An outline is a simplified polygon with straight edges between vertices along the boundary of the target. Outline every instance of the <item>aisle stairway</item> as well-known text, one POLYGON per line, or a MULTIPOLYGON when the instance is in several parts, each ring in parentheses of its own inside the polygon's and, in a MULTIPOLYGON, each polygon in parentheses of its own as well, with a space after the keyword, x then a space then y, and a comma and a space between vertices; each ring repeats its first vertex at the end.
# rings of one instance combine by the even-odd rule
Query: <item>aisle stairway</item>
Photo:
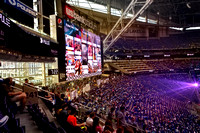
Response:
POLYGON ((25 127, 25 132, 28 133, 41 133, 43 132, 39 129, 38 128, 32 119, 29 113, 25 113, 23 114, 17 114, 16 117, 17 118, 21 119, 20 120, 20 125, 26 126, 25 127))
MULTIPOLYGON (((20 120, 20 124, 21 126, 25 126, 25 133, 43 133, 43 131, 42 130, 38 128, 36 121, 34 121, 34 119, 32 115, 30 114, 30 110, 29 112, 23 113, 24 114, 17 113, 15 117, 20 120)), ((40 99, 38 99, 38 108, 43 115, 43 116, 47 118, 50 123, 54 123, 57 129, 58 126, 59 128, 60 126, 57 121, 55 117, 54 117, 50 111, 46 106, 42 100, 40 99)), ((25 109, 25 111, 28 111, 28 109, 25 109)))

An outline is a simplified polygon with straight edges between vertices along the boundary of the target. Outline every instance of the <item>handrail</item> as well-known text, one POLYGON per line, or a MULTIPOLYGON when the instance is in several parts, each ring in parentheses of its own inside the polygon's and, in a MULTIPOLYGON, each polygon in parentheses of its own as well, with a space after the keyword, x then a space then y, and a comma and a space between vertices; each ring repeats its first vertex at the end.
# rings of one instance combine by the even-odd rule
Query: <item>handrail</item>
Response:
MULTIPOLYGON (((46 100, 47 100, 52 102, 54 100, 50 100, 44 97, 38 95, 38 97, 43 99, 46 100)), ((23 90, 17 87, 11 85, 11 87, 18 90, 23 91, 23 90)), ((31 89, 32 89, 32 88, 31 87, 31 89)))
POLYGON ((21 83, 22 83, 29 86, 34 87, 30 89, 32 89, 35 88, 41 90, 45 92, 50 93, 53 95, 55 95, 55 94, 49 91, 41 89, 41 88, 35 86, 28 83, 25 83, 21 81, 17 80, 13 78, 12 77, 13 80, 18 82, 21 83))
MULTIPOLYGON (((41 89, 42 88, 37 87, 27 83, 24 83, 20 81, 13 78, 11 78, 15 81, 19 81, 17 82, 22 83, 25 85, 30 86, 30 89, 35 90, 34 88, 39 89, 43 91, 51 94, 54 95, 54 99, 55 99, 55 94, 49 91, 41 89)), ((11 87, 18 90, 23 91, 23 90, 17 87, 11 85, 11 87)), ((50 100, 44 97, 38 96, 38 97, 52 102, 53 100, 50 100)), ((3 78, 0 78, 0 80, 3 80, 3 78)))
POLYGON ((17 87, 11 85, 11 87, 18 90, 23 91, 23 90, 17 87))
MULTIPOLYGON (((145 132, 144 130, 137 126, 134 126, 128 123, 126 123, 127 125, 140 131, 145 132)), ((88 108, 92 110, 92 108, 90 107, 88 107, 80 103, 76 103, 78 102, 74 103, 75 104, 85 108, 88 108)), ((105 120, 104 118, 103 120, 105 120)), ((102 118, 101 117, 101 119, 102 119, 102 118)), ((105 123, 104 122, 104 124, 105 124, 105 123)))
POLYGON ((38 97, 48 101, 52 102, 53 100, 48 99, 44 97, 38 95, 38 97))
MULTIPOLYGON (((51 94, 51 96, 52 94, 55 100, 55 94, 49 91, 41 89, 41 88, 34 86, 28 83, 24 83, 20 81, 13 78, 13 80, 18 81, 16 82, 23 83, 25 85, 32 87, 31 89, 35 90, 33 88, 39 89, 40 90, 51 94)), ((43 99, 47 100, 47 99, 43 97, 43 99)), ((52 101, 48 99, 48 100, 52 102, 52 101)), ((39 96, 40 98, 42 97, 40 96, 39 96)))

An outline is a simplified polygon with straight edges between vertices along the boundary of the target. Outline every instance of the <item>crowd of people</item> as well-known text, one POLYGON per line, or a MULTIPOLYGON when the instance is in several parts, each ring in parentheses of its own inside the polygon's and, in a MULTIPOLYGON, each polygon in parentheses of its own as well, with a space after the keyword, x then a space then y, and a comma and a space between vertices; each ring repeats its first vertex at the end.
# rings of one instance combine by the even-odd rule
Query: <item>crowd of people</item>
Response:
MULTIPOLYGON (((138 127, 148 132, 200 132, 200 126, 196 116, 190 113, 188 103, 193 100, 191 97, 184 97, 182 93, 175 93, 178 83, 174 82, 177 80, 186 81, 190 81, 189 76, 185 74, 166 74, 164 75, 157 75, 149 76, 151 75, 133 77, 131 76, 120 76, 113 79, 103 86, 99 88, 92 90, 88 96, 86 95, 79 97, 78 101, 88 107, 95 108, 94 110, 98 110, 100 108, 103 110, 108 111, 111 107, 111 112, 105 114, 108 114, 108 119, 116 122, 118 126, 116 127, 122 127, 126 131, 130 131, 127 127, 131 125, 134 127, 138 127), (167 83, 162 81, 162 79, 168 80, 173 80, 174 83, 169 82, 167 83)), ((192 93, 194 97, 193 89, 189 89, 191 90, 186 93, 192 93)))
MULTIPOLYGON (((44 101, 51 111, 55 110, 55 116, 62 127, 67 131, 97 133, 110 133, 115 132, 119 133, 148 132, 174 132, 179 133, 196 132, 200 132, 200 121, 198 117, 190 112, 191 106, 190 107, 191 102, 199 102, 194 92, 194 87, 189 87, 185 90, 180 89, 182 85, 181 82, 190 83, 193 81, 187 73, 172 73, 170 74, 156 74, 148 75, 126 76, 119 76, 110 78, 109 82, 106 83, 97 88, 92 89, 87 93, 83 94, 73 101, 68 100, 65 95, 55 91, 49 92, 47 87, 41 88, 46 91, 39 92, 39 95, 49 100, 44 100, 44 101), (78 118, 78 111, 80 111, 80 104, 89 108, 85 115, 85 119, 78 118), (100 118, 106 121, 104 124, 100 124, 100 118), (56 101, 55 103, 51 101, 56 101)), ((21 104, 19 111, 23 113, 26 101, 26 93, 19 91, 13 91, 14 82, 12 82, 12 78, 6 78, 1 84, 1 93, 9 97, 10 101, 15 102, 19 100, 21 104)), ((9 117, 1 115, 0 120, 0 125, 4 125, 9 117)))

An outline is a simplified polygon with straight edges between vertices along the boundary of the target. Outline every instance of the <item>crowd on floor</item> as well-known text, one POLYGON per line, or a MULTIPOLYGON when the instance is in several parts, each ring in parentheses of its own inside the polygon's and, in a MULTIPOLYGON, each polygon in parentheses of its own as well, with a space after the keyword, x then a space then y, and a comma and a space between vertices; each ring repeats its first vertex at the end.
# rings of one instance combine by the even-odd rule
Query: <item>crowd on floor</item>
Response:
MULTIPOLYGON (((190 87, 187 91, 176 92, 176 88, 181 86, 180 85, 179 81, 186 82, 191 82, 192 80, 188 74, 184 73, 177 74, 162 74, 130 76, 118 76, 112 78, 106 83, 97 88, 95 88, 84 94, 72 101, 66 98, 65 95, 58 92, 53 91, 50 93, 42 91, 37 93, 41 96, 49 100, 44 100, 44 102, 49 108, 51 112, 55 111, 55 116, 62 127, 57 128, 54 123, 49 122, 47 118, 41 112, 37 104, 28 106, 28 111, 36 122, 39 128, 43 125, 48 128, 43 129, 43 132, 71 133, 75 132, 86 133, 110 133, 114 132, 121 133, 146 132, 151 133, 156 132, 160 133, 173 132, 177 133, 200 132, 200 121, 198 117, 190 112, 190 104, 196 100, 195 97, 194 88, 190 87), (84 114, 84 118, 79 117, 78 113, 80 113, 80 104, 89 109, 84 114), (100 122, 100 118, 105 120, 103 124, 100 122), (57 101, 55 103, 50 101, 57 101)), ((26 95, 20 91, 15 92, 12 88, 13 85, 12 78, 8 78, 1 82, 1 92, 0 121, 0 131, 4 132, 8 130, 16 129, 23 133, 24 130, 16 121, 12 112, 16 112, 16 108, 14 102, 20 101, 21 105, 19 109, 22 114, 24 111, 26 95), (12 104, 8 108, 7 101, 12 104)), ((42 89, 48 90, 47 86, 42 89)))
POLYGON ((92 108, 96 108, 95 110, 101 108, 104 110, 110 110, 106 108, 113 107, 112 115, 114 120, 121 118, 122 127, 127 127, 124 125, 132 125, 135 127, 139 127, 148 132, 200 132, 199 123, 197 121, 197 116, 191 114, 188 108, 190 103, 195 96, 193 89, 194 88, 190 88, 186 91, 179 92, 175 89, 179 86, 178 80, 189 82, 191 80, 188 74, 166 74, 162 75, 155 75, 151 76, 149 75, 133 77, 131 76, 120 76, 111 80, 106 84, 102 87, 91 90, 89 95, 85 95, 81 97, 77 100, 84 105, 92 108), (119 112, 120 112, 121 107, 125 107, 125 111, 123 114, 122 118, 119 112), (170 80, 171 82, 165 82, 162 80, 170 80), (187 97, 185 96, 190 95, 187 97))

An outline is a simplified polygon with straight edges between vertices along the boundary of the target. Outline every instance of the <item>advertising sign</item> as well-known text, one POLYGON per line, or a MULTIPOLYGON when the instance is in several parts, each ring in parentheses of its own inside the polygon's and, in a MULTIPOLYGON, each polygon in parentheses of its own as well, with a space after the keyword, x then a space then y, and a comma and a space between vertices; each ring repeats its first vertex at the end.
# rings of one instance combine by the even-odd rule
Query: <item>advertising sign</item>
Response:
POLYGON ((31 8, 25 4, 18 0, 4 0, 5 3, 10 5, 23 12, 33 17, 36 17, 37 15, 37 13, 31 8))
POLYGON ((97 29, 97 25, 92 21, 88 19, 87 20, 84 16, 80 16, 77 12, 76 14, 75 10, 71 9, 69 6, 65 5, 65 7, 64 14, 67 15, 68 18, 70 19, 74 19, 80 22, 93 29, 97 29))
POLYGON ((8 27, 10 27, 10 20, 1 13, 0 14, 0 23, 7 26, 8 27))

